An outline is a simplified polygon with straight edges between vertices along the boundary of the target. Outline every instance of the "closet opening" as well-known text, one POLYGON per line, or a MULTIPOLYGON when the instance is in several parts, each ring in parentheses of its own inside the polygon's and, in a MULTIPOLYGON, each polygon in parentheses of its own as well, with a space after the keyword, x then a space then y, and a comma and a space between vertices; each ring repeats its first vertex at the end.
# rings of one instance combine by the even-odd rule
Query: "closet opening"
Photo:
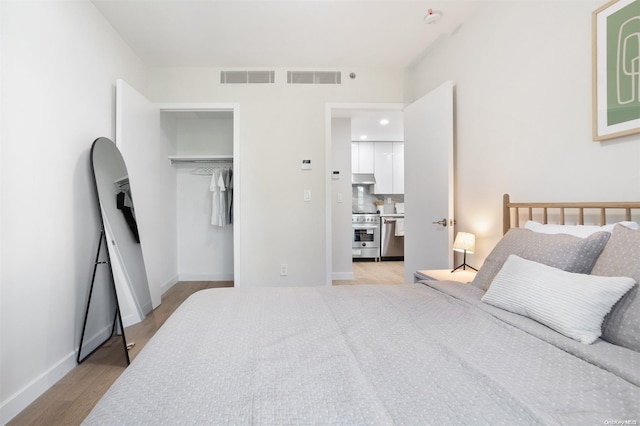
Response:
POLYGON ((168 157, 175 172, 176 189, 177 281, 235 281, 235 241, 237 190, 237 165, 234 161, 235 138, 237 131, 235 123, 234 109, 171 109, 161 108, 161 121, 164 133, 173 135, 172 142, 173 154, 168 157))

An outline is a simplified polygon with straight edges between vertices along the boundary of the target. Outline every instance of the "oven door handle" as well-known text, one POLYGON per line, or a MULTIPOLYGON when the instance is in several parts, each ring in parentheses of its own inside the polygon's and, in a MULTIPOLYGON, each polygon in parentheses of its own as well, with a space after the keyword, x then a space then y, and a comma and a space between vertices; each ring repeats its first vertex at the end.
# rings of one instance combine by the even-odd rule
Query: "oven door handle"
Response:
POLYGON ((380 227, 377 225, 353 225, 353 229, 355 230, 360 229, 376 229, 380 227))

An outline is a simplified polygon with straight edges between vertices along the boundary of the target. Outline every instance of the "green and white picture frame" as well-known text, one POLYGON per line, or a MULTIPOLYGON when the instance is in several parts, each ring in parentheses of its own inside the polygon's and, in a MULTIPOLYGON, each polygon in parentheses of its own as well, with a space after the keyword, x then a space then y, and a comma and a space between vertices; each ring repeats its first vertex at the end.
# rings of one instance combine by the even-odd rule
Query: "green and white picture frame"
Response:
POLYGON ((640 132, 640 0, 613 0, 593 12, 592 22, 593 26, 593 138, 596 142, 640 132))

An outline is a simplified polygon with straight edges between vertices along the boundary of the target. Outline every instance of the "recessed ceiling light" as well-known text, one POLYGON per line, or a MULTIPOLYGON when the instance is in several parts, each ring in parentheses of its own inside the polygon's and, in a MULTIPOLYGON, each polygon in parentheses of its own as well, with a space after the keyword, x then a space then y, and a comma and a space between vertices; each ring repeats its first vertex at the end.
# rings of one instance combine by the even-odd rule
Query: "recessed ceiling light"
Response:
POLYGON ((366 140, 367 139, 367 135, 364 135, 364 134, 360 136, 361 141, 362 140, 366 140))
POLYGON ((382 119, 381 119, 379 123, 384 126, 389 124, 389 120, 385 118, 384 118, 382 119))

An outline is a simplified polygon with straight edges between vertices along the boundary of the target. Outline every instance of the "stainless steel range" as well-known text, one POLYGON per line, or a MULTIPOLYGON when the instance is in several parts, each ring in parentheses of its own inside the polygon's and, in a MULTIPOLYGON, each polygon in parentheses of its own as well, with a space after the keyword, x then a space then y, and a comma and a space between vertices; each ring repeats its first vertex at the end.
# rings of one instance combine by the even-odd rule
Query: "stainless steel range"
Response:
POLYGON ((380 256, 380 218, 379 214, 360 213, 352 214, 352 257, 355 259, 368 259, 379 260, 380 256))

